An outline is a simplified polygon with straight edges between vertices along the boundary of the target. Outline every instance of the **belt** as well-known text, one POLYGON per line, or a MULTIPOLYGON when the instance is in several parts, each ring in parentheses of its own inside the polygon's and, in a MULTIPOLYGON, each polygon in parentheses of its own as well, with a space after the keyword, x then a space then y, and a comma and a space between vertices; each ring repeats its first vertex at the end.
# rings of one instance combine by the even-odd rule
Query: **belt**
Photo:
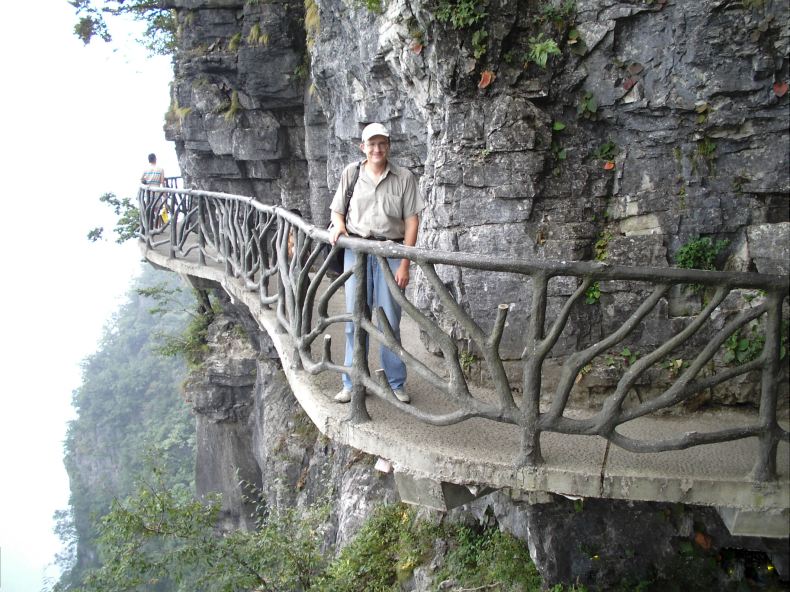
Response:
POLYGON ((385 237, 381 237, 373 235, 365 237, 351 233, 349 233, 349 236, 357 238, 368 240, 381 241, 381 242, 386 241, 391 241, 397 243, 402 244, 404 239, 403 238, 395 239, 385 237))

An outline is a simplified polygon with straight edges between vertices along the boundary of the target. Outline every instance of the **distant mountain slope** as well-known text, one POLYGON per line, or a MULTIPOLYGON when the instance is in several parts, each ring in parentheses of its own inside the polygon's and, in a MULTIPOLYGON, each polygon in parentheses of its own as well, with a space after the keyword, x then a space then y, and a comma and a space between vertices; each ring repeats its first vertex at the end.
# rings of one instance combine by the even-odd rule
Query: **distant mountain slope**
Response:
POLYGON ((180 483, 192 486, 194 477, 194 419, 181 394, 181 385, 186 375, 185 364, 178 358, 163 356, 155 351, 164 334, 181 334, 189 321, 188 310, 194 309, 194 298, 174 275, 157 271, 146 265, 129 290, 127 302, 121 306, 108 324, 95 353, 84 360, 82 385, 73 392, 73 403, 79 417, 69 424, 64 449, 64 461, 70 480, 70 510, 58 516, 58 531, 69 550, 60 560, 66 570, 59 585, 67 588, 79 582, 86 569, 97 566, 98 559, 95 544, 95 519, 106 513, 113 498, 122 499, 133 492, 135 483, 156 463, 167 466, 165 478, 170 485, 180 483), (158 286, 178 291, 164 313, 152 314, 158 303, 150 297, 140 295, 136 290, 158 286))

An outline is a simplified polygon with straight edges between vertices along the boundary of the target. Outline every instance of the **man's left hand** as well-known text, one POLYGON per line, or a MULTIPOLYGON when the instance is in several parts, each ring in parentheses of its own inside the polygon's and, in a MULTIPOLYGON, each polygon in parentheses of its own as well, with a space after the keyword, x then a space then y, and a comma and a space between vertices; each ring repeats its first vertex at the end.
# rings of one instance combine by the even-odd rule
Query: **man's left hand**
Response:
POLYGON ((395 274, 395 280, 397 284, 402 290, 405 289, 409 282, 409 269, 408 260, 404 260, 406 264, 401 264, 398 268, 395 274))

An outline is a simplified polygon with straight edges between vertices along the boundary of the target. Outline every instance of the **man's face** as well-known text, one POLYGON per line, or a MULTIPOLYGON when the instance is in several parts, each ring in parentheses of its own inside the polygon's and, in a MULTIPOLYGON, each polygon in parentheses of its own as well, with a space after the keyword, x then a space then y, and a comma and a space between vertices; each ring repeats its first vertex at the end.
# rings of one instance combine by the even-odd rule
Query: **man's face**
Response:
POLYGON ((389 151, 389 139, 388 137, 380 135, 370 137, 366 142, 361 144, 361 148, 370 163, 378 165, 379 164, 386 164, 389 151))

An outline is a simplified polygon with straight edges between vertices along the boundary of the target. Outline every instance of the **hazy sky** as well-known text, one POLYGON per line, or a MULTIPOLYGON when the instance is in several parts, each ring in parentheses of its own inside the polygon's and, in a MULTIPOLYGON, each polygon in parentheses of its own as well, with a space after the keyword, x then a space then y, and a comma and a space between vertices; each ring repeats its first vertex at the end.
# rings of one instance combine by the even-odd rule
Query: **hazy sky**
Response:
POLYGON ((110 240, 90 244, 85 234, 95 226, 113 227, 114 214, 97 200, 105 191, 132 198, 149 152, 156 152, 167 175, 179 174, 172 144, 164 140, 163 117, 169 105, 168 84, 172 77, 170 58, 148 58, 145 51, 119 30, 112 46, 97 41, 86 47, 71 33, 75 19, 67 0, 39 0, 34 3, 4 2, 0 31, 0 51, 4 57, 3 85, 0 91, 0 117, 4 118, 0 139, 3 221, 0 245, 3 256, 0 308, 3 312, 0 415, 0 592, 39 592, 43 576, 56 577, 57 572, 47 568, 60 546, 53 532, 53 513, 68 506, 68 483, 62 461, 66 422, 72 417, 71 392, 80 385, 80 361, 95 351, 102 329, 122 300, 131 280, 140 270, 140 256, 135 245, 117 246, 110 240))

